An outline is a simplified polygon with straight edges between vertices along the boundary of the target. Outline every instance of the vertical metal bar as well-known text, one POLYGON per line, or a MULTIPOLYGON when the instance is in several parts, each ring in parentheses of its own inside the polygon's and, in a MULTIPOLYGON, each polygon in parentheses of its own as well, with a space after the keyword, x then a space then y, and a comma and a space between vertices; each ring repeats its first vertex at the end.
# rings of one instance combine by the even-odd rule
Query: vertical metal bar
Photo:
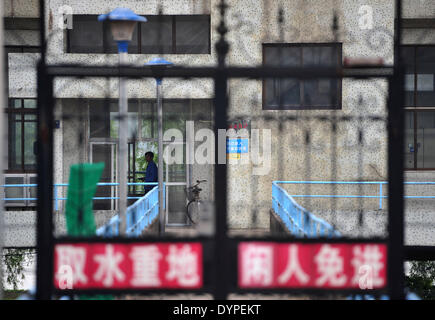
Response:
MULTIPOLYGON (((26 172, 25 165, 25 156, 24 158, 25 151, 24 147, 25 135, 25 129, 24 131, 25 125, 25 120, 24 122, 25 114, 21 112, 20 117, 21 135, 20 139, 21 141, 21 158, 20 160, 21 164, 21 168, 22 172, 26 172)), ((22 108, 24 108, 24 99, 22 99, 22 108)))
POLYGON ((38 182, 37 193, 37 284, 36 299, 46 300, 51 298, 53 275, 53 259, 52 234, 53 228, 52 215, 53 203, 52 199, 53 193, 53 103, 53 93, 52 89, 53 82, 53 78, 45 73, 45 65, 41 62, 38 66, 38 127, 37 180, 38 182))
POLYGON ((37 189, 37 258, 36 300, 46 300, 51 299, 53 275, 53 252, 52 233, 53 229, 52 214, 53 205, 52 200, 53 174, 53 102, 53 77, 46 75, 46 54, 45 5, 45 1, 39 1, 40 25, 41 59, 38 65, 37 84, 38 106, 37 112, 38 116, 37 130, 38 134, 37 139, 37 180, 38 184, 37 189))
MULTIPOLYGON (((136 165, 135 167, 136 159, 136 141, 133 141, 133 146, 132 157, 133 177, 133 181, 131 182, 136 182, 136 165)), ((136 185, 133 185, 133 194, 136 195, 136 185)), ((139 122, 141 122, 140 120, 139 122)))
MULTIPOLYGON (((1 214, 0 217, 0 301, 3 297, 3 252, 5 230, 4 229, 4 214, 1 214)), ((4 112, 3 110, 6 102, 5 95, 6 91, 4 81, 5 79, 3 74, 0 78, 0 137, 4 137, 5 137, 4 118, 4 112)), ((2 159, 0 162, 0 211, 4 212, 3 202, 4 192, 4 184, 5 184, 3 172, 4 166, 2 159)), ((4 48, 2 44, 0 47, 0 70, 5 70, 3 53, 4 55, 4 48)), ((0 43, 3 44, 3 18, 0 22, 0 43)), ((5 153, 5 147, 3 143, 3 138, 0 141, 0 152, 3 156, 5 153)), ((0 1, 0 16, 3 17, 4 3, 0 1)))
POLYGON ((379 202, 379 208, 381 211, 382 207, 382 200, 383 192, 382 183, 379 183, 379 197, 380 195, 379 202))
MULTIPOLYGON (((120 230, 120 235, 125 234, 126 223, 127 193, 127 166, 128 162, 127 157, 127 132, 128 132, 127 128, 128 124, 127 120, 128 112, 128 101, 126 87, 126 79, 120 76, 119 83, 119 116, 118 135, 119 141, 118 164, 119 198, 118 202, 119 206, 120 230)), ((127 62, 127 52, 119 52, 119 65, 122 66, 127 62)))
MULTIPOLYGON (((228 270, 227 259, 228 250, 227 233, 227 167, 226 162, 222 164, 219 161, 220 148, 217 148, 219 152, 215 152, 215 165, 214 176, 215 186, 214 190, 215 208, 215 255, 216 259, 215 268, 215 290, 214 295, 215 299, 220 300, 226 299, 227 295, 228 270)), ((224 0, 222 0, 218 6, 220 10, 221 20, 217 30, 220 34, 220 38, 216 45, 216 49, 218 56, 218 67, 214 81, 215 89, 214 108, 215 106, 215 121, 214 125, 215 139, 215 146, 219 146, 218 133, 218 129, 227 129, 227 110, 228 106, 227 85, 227 75, 225 71, 225 59, 229 49, 229 45, 225 39, 225 35, 227 32, 224 19, 227 6, 224 0)))
MULTIPOLYGON (((414 141, 413 139, 414 147, 414 155, 413 153, 414 159, 414 169, 417 170, 418 168, 418 147, 417 142, 418 144, 417 138, 418 132, 417 113, 416 111, 412 111, 413 117, 413 125, 414 141)), ((415 92, 417 91, 416 88, 417 88, 417 84, 415 84, 415 92)), ((415 73, 415 78, 416 80, 417 76, 415 73)), ((415 100, 417 95, 415 93, 415 100)), ((416 55, 416 51, 415 49, 415 53, 416 55)))
POLYGON ((403 132, 404 124, 403 98, 404 82, 404 76, 403 69, 401 65, 400 49, 401 35, 401 0, 396 0, 395 5, 394 58, 394 76, 389 81, 388 118, 388 177, 389 181, 388 196, 388 230, 389 234, 388 249, 388 289, 390 298, 396 300, 404 298, 404 271, 403 262, 404 255, 403 251, 404 231, 403 173, 403 162, 404 158, 403 151, 404 136, 403 132))
MULTIPOLYGON (((418 153, 417 144, 417 136, 418 132, 417 125, 417 112, 413 111, 412 110, 413 118, 413 133, 414 137, 413 141, 414 145, 414 152, 413 156, 414 160, 414 168, 416 171, 417 167, 418 157, 417 151, 418 153)), ((413 69, 414 77, 414 98, 413 102, 414 102, 413 106, 417 106, 417 53, 417 46, 413 46, 414 60, 414 65, 413 69)))
POLYGON ((54 185, 54 193, 55 207, 55 211, 58 211, 58 204, 57 189, 57 185, 54 185))
POLYGON ((40 34, 41 58, 41 62, 44 66, 46 63, 46 56, 47 44, 45 40, 46 38, 46 30, 45 28, 46 24, 45 17, 45 6, 46 8, 45 0, 41 0, 37 2, 39 3, 39 12, 40 24, 39 29, 40 27, 40 34))
POLYGON ((156 82, 157 106, 158 120, 158 187, 159 209, 159 232, 162 236, 165 233, 166 219, 163 208, 164 195, 163 184, 163 139, 162 108, 161 85, 161 79, 157 79, 156 82))

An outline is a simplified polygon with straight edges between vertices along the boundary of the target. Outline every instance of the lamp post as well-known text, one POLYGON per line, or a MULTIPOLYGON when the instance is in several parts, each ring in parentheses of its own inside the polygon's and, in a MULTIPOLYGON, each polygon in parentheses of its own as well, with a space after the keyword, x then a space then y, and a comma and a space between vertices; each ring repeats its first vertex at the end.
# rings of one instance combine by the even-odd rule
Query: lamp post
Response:
MULTIPOLYGON (((119 80, 119 115, 118 136, 119 140, 117 172, 119 184, 118 205, 120 224, 120 234, 125 234, 126 228, 127 191, 127 161, 127 143, 128 145, 127 128, 128 104, 125 79, 121 77, 119 80)), ((128 45, 132 38, 133 32, 137 22, 146 22, 147 18, 137 15, 129 9, 125 8, 117 8, 109 13, 98 16, 98 21, 109 20, 113 39, 118 43, 119 65, 127 63, 128 45)))
MULTIPOLYGON (((158 178, 159 200, 159 232, 161 235, 164 234, 165 230, 166 221, 163 209, 163 150, 163 138, 162 115, 162 101, 161 92, 162 78, 156 78, 156 88, 157 104, 158 126, 158 178)), ((153 68, 165 68, 174 64, 162 58, 155 58, 144 65, 149 66, 153 68)))

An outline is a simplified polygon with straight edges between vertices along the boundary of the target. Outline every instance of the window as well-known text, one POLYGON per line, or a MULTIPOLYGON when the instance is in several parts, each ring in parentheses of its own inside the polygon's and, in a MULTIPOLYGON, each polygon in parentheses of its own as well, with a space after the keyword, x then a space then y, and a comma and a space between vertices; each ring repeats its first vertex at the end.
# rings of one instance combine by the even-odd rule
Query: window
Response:
POLYGON ((435 169, 435 111, 429 111, 426 110, 422 111, 409 111, 405 113, 405 169, 435 169))
MULTIPOLYGON (((114 100, 105 100, 93 99, 89 101, 90 113, 90 138, 103 138, 109 141, 115 141, 118 139, 119 117, 119 108, 118 101, 114 100)), ((154 116, 154 111, 152 108, 152 104, 136 100, 129 100, 128 105, 128 140, 141 139, 154 138, 153 134, 157 136, 156 131, 157 129, 155 124, 151 122, 154 116), (154 124, 154 132, 152 130, 154 124)))
MULTIPOLYGON (((157 108, 156 99, 130 99, 128 103, 128 125, 129 129, 128 142, 128 182, 138 182, 137 178, 142 178, 145 174, 147 163, 144 156, 147 151, 151 151, 155 154, 154 161, 158 163, 158 155, 157 108)), ((118 141, 118 101, 111 99, 89 99, 89 126, 90 162, 105 162, 105 168, 101 178, 101 182, 114 182, 116 175, 116 156, 118 141)), ((212 101, 205 99, 163 99, 162 104, 163 118, 163 132, 170 129, 179 129, 184 138, 180 140, 165 140, 163 145, 175 144, 183 147, 184 162, 186 158, 186 121, 191 120, 195 121, 195 129, 212 127, 212 101)), ((188 178, 187 171, 189 167, 185 164, 165 164, 163 168, 164 176, 168 183, 174 182, 179 185, 168 186, 169 201, 168 208, 177 207, 184 192, 184 187, 178 183, 186 182, 188 178)), ((104 200, 98 200, 93 207, 103 211, 115 207, 115 202, 104 200)), ((104 187, 97 190, 96 197, 108 197, 114 194, 115 187, 104 187)), ((143 187, 129 186, 129 195, 134 197, 143 195, 143 187)), ((184 216, 180 210, 180 215, 184 220, 184 216)))
MULTIPOLYGON (((160 16, 146 16, 148 21, 144 23, 140 23, 135 29, 132 40, 129 45, 129 53, 144 54, 154 54, 158 53, 175 54, 210 54, 210 15, 190 15, 174 16, 170 15, 160 16)), ((112 37, 108 22, 101 22, 97 21, 97 15, 73 15, 73 28, 67 31, 67 53, 117 53, 117 46, 112 37)))
POLYGON ((405 106, 408 109, 405 114, 405 168, 414 170, 423 169, 435 170, 435 87, 434 83, 435 69, 435 45, 407 45, 402 47, 402 56, 405 67, 405 106))
POLYGON ((9 62, 8 57, 9 53, 38 53, 41 51, 39 37, 39 18, 10 18, 4 17, 4 38, 5 36, 4 44, 5 52, 4 59, 5 83, 6 93, 9 94, 9 62))
MULTIPOLYGON (((268 78, 263 81, 263 109, 267 110, 294 109, 341 109, 341 79, 329 79, 303 80, 291 78, 285 79, 274 79, 268 78)), ((292 66, 296 67, 305 66, 334 66, 341 65, 341 44, 337 43, 330 43, 326 44, 263 44, 263 64, 267 66, 292 66)))
POLYGON ((36 171, 36 150, 37 128, 36 99, 10 99, 7 111, 8 121, 8 165, 7 172, 13 173, 34 172, 36 171))
POLYGON ((402 55, 405 66, 405 107, 435 107, 435 88, 434 84, 435 68, 435 46, 423 45, 416 46, 402 46, 402 55))

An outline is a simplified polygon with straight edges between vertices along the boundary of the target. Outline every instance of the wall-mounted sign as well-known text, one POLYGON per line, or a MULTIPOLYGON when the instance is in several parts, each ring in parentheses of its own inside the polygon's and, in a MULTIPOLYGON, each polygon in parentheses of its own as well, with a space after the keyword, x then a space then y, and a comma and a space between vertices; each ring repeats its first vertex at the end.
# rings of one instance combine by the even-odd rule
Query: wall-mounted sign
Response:
POLYGON ((249 139, 247 138, 227 138, 227 143, 226 148, 227 158, 236 159, 240 159, 241 154, 250 152, 249 151, 249 139))
POLYGON ((329 289, 333 288, 340 289, 380 289, 386 287, 387 248, 385 244, 375 244, 367 243, 361 244, 319 243, 315 244, 258 242, 242 243, 238 246, 238 284, 240 288, 296 288, 329 289))
POLYGON ((203 287, 203 276, 202 245, 198 243, 147 243, 111 244, 102 243, 84 244, 59 244, 55 246, 55 274, 54 285, 56 289, 130 289, 165 288, 169 289, 182 288, 196 289, 203 287))

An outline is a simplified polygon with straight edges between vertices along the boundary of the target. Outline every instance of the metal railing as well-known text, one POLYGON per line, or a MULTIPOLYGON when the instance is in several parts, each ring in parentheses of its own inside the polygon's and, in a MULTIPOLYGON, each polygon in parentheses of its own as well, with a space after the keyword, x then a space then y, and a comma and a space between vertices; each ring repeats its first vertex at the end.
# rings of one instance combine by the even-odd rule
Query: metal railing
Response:
MULTIPOLYGON (((126 236, 134 236, 138 237, 147 227, 151 225, 152 221, 159 215, 159 197, 158 186, 156 186, 144 196, 127 208, 126 215, 126 236)), ((163 187, 163 200, 165 197, 165 187, 163 187)), ((165 207, 165 201, 163 201, 163 210, 165 207)))
MULTIPOLYGON (((138 237, 152 222, 159 214, 158 185, 133 204, 127 208, 126 215, 126 236, 134 236, 138 237)), ((97 229, 96 234, 99 236, 110 237, 119 235, 120 222, 119 215, 114 215, 107 224, 97 229)), ((162 207, 165 207, 164 202, 162 207)))
POLYGON ((279 216, 291 234, 297 237, 305 237, 309 238, 326 237, 330 238, 335 237, 340 237, 341 235, 339 231, 325 221, 317 217, 301 206, 281 187, 277 184, 284 182, 278 181, 273 181, 272 186, 272 205, 273 209, 279 216))
MULTIPOLYGON (((294 198, 300 197, 305 198, 379 198, 379 209, 382 209, 383 205, 382 199, 388 198, 388 196, 383 194, 383 186, 389 183, 385 181, 274 181, 274 183, 287 184, 340 184, 344 185, 348 184, 363 185, 378 185, 378 195, 292 195, 288 195, 294 198)), ((405 185, 435 185, 435 182, 404 182, 405 185)), ((420 196, 404 196, 404 198, 417 199, 435 199, 435 196, 420 196)))
MULTIPOLYGON (((68 199, 65 197, 59 197, 58 190, 59 187, 68 187, 69 183, 59 183, 53 185, 53 195, 54 207, 55 211, 59 211, 59 202, 68 199)), ((36 201, 38 198, 24 197, 19 197, 9 198, 5 197, 2 201, 36 201)), ((6 184, 2 187, 9 188, 14 188, 37 187, 37 184, 6 184)), ((129 186, 140 186, 151 185, 155 186, 159 183, 153 182, 132 182, 126 184, 129 186)), ((119 199, 119 197, 93 197, 93 200, 114 200, 119 199)), ((97 186, 118 186, 120 183, 98 183, 97 186)), ((135 197, 127 197, 127 199, 140 199, 142 196, 135 197)))

